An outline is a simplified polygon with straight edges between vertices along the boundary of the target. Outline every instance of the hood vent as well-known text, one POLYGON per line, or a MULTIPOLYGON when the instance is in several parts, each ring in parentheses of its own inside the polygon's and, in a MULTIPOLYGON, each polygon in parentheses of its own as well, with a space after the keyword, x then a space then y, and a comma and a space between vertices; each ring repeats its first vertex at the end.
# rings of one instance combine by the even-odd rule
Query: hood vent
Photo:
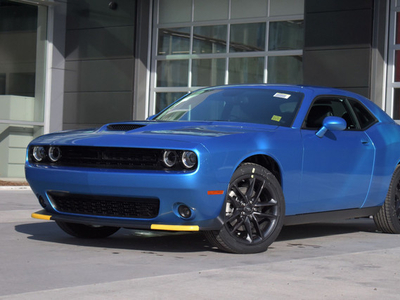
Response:
POLYGON ((140 128, 145 126, 146 125, 134 124, 111 124, 107 126, 107 129, 111 131, 128 131, 140 128))

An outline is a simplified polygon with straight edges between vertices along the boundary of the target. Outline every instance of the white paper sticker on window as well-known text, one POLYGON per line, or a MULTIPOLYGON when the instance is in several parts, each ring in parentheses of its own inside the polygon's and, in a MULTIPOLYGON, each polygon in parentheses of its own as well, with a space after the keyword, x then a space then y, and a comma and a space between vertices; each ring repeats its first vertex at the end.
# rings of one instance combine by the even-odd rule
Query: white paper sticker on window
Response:
POLYGON ((290 94, 280 93, 276 93, 275 92, 274 97, 285 99, 289 99, 291 96, 290 94))

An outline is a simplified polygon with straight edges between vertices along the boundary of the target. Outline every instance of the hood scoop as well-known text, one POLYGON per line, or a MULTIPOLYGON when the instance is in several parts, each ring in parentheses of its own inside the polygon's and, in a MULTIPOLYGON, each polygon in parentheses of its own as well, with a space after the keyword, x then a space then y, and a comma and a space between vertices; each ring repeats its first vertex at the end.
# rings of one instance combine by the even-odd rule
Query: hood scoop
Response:
POLYGON ((111 125, 107 125, 107 130, 110 131, 129 131, 140 128, 145 126, 146 125, 136 124, 109 124, 111 125))

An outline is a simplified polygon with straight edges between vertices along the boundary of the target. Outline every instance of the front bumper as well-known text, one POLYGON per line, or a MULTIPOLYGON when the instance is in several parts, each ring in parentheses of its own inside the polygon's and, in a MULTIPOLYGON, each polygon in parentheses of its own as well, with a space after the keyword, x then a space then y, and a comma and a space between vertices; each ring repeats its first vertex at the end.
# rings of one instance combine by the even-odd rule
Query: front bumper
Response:
MULTIPOLYGON (((31 214, 32 218, 43 220, 63 221, 64 222, 78 223, 88 225, 99 225, 117 227, 122 227, 129 228, 132 226, 130 221, 116 220, 104 219, 100 220, 97 218, 93 218, 87 217, 83 218, 75 216, 71 216, 59 214, 52 215, 44 209, 31 214)), ((155 230, 178 231, 198 231, 200 230, 199 226, 195 225, 178 225, 156 224, 136 224, 135 229, 155 230)))
POLYGON ((52 220, 91 225, 99 225, 140 229, 186 231, 213 230, 218 230, 223 226, 225 193, 229 183, 220 182, 213 176, 213 172, 202 172, 198 170, 192 173, 132 170, 116 170, 81 168, 64 168, 48 166, 39 166, 26 164, 26 177, 33 191, 45 209, 33 214, 33 217, 46 220, 52 220), (159 199, 159 212, 156 217, 144 219, 113 216, 103 216, 59 211, 48 195, 52 192, 59 192, 92 196, 123 197, 154 198, 159 199), (182 204, 188 206, 192 212, 191 217, 186 219, 181 217, 177 211, 177 207, 182 204))

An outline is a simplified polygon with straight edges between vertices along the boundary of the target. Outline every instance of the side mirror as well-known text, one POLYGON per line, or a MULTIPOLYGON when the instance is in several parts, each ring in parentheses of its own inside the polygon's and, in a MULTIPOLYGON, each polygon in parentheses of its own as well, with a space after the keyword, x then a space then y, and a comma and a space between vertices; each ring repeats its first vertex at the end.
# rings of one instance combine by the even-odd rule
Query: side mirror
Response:
POLYGON ((316 135, 321 138, 323 137, 328 130, 333 131, 341 131, 345 129, 346 129, 347 125, 346 121, 342 118, 338 117, 331 116, 327 117, 323 120, 323 126, 317 131, 316 135))

